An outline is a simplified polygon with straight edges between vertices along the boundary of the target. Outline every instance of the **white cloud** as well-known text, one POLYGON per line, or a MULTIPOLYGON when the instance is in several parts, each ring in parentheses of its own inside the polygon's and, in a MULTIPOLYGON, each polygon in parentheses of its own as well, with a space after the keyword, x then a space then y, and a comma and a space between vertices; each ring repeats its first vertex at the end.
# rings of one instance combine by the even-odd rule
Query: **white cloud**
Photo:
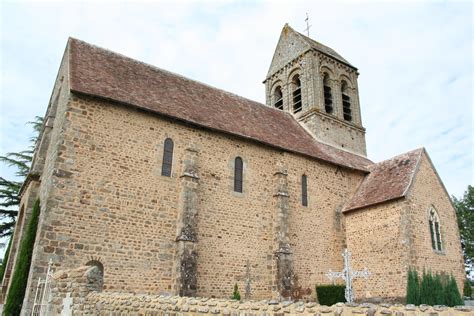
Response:
MULTIPOLYGON (((99 2, 7 3, 2 5, 2 77, 0 153, 21 149, 27 142, 29 132, 24 127, 24 122, 44 113, 67 37, 73 36, 146 62, 261 102, 264 102, 264 80, 281 28, 287 22, 301 32, 305 27, 305 12, 309 13, 311 20, 311 37, 335 49, 360 69, 359 85, 363 119, 367 132, 368 153, 375 162, 423 145, 427 148, 450 193, 460 195, 467 185, 473 183, 472 88, 472 4, 468 2, 328 2, 301 1, 287 2, 241 2, 217 1, 195 2, 122 2, 99 2)), ((9 172, 2 166, 2 175, 9 172)))

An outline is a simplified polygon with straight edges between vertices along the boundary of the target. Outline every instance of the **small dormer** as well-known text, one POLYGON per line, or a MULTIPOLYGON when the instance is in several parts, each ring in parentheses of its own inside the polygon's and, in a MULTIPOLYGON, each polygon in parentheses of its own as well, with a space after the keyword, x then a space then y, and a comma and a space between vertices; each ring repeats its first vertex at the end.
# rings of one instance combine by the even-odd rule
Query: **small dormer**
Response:
POLYGON ((365 130, 362 125, 357 82, 358 70, 334 50, 294 30, 287 23, 283 28, 266 78, 264 82, 266 86, 266 105, 290 113, 320 141, 345 150, 366 156, 365 130))

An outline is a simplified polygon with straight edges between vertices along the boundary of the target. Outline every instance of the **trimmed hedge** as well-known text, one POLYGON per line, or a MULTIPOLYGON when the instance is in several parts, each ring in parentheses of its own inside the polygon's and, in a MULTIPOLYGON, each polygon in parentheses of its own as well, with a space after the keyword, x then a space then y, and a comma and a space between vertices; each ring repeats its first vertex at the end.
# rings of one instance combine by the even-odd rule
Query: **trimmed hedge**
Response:
POLYGON ((8 261, 11 246, 12 242, 13 236, 11 236, 9 242, 3 259, 2 264, 0 268, 0 285, 3 280, 4 275, 8 261))
POLYGON ((317 297, 319 304, 324 305, 330 306, 337 303, 342 302, 346 302, 345 295, 345 285, 316 285, 316 291, 317 297))
POLYGON ((33 250, 36 234, 40 209, 40 205, 39 200, 36 200, 32 211, 31 218, 24 232, 24 235, 20 247, 14 273, 13 274, 10 287, 4 308, 3 315, 18 315, 20 314, 23 301, 25 294, 30 267, 33 250))

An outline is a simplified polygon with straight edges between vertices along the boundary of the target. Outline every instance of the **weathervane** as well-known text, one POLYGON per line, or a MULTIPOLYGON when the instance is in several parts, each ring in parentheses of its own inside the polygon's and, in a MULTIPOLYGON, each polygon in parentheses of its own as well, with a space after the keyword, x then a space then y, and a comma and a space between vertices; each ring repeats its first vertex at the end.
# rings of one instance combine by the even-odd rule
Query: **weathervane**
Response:
POLYGON ((306 28, 304 31, 308 32, 307 33, 308 38, 310 34, 309 33, 310 27, 313 25, 309 25, 309 17, 307 12, 306 15, 306 19, 305 19, 307 27, 306 28))

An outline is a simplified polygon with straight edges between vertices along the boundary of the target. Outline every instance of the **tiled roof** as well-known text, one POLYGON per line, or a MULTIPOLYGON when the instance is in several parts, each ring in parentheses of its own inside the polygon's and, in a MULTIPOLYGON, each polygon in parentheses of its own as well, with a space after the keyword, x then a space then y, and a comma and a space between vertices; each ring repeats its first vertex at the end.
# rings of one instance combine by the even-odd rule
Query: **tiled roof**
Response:
POLYGON ((316 141, 290 114, 186 78, 75 39, 69 39, 70 86, 72 91, 114 101, 206 128, 242 137, 288 151, 298 153, 352 169, 367 171, 372 162, 364 157, 344 151, 316 141))
POLYGON ((345 208, 345 212, 377 204, 404 197, 407 193, 415 174, 424 149, 420 148, 394 157, 390 159, 375 164, 370 167, 370 172, 363 181, 355 194, 351 199, 345 208))

